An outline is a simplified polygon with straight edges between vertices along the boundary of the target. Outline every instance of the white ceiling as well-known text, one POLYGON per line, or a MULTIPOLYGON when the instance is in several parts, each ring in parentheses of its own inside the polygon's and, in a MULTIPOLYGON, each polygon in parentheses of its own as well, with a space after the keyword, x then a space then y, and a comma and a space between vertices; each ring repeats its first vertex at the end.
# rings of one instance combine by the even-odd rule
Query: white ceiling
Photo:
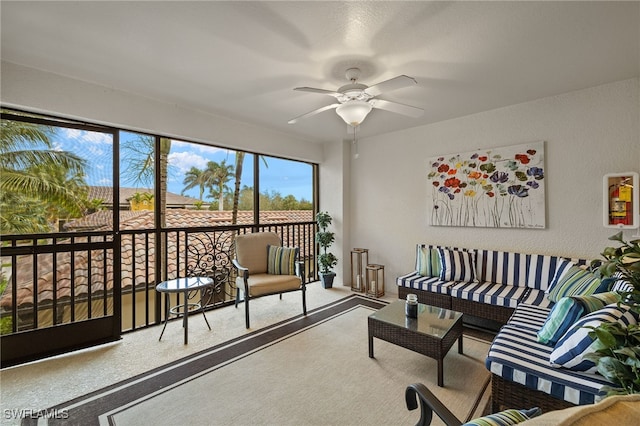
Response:
POLYGON ((372 85, 404 73, 415 78, 419 85, 382 94, 378 97, 423 108, 426 113, 418 119, 374 109, 360 127, 359 136, 364 137, 431 123, 633 77, 640 76, 640 2, 626 2, 264 2, 39 2, 1 1, 1 59, 191 108, 293 134, 310 141, 326 141, 347 137, 347 127, 331 109, 290 126, 287 120, 336 101, 331 96, 294 91, 293 87, 308 86, 334 90, 346 83, 344 71, 354 65, 362 69, 361 83, 372 85))

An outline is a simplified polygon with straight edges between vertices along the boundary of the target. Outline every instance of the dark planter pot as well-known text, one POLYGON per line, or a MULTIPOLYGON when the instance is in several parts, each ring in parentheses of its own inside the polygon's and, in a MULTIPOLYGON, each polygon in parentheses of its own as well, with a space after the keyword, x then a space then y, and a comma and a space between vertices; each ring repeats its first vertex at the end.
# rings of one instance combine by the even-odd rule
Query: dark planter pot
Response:
POLYGON ((334 277, 335 279, 336 274, 332 272, 333 273, 324 274, 320 273, 320 278, 323 286, 325 289, 330 288, 332 288, 334 277))

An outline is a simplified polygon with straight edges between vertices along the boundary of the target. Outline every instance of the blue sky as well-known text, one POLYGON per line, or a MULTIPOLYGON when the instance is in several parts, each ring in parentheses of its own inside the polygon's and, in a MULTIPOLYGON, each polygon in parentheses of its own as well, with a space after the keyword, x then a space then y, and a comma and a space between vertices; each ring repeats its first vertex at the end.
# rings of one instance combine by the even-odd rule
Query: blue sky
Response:
MULTIPOLYGON (((74 152, 87 160, 87 184, 97 186, 111 186, 112 142, 110 136, 99 133, 72 129, 59 129, 55 139, 55 145, 57 149, 74 152)), ((267 157, 267 165, 260 161, 260 192, 278 191, 283 197, 290 194, 299 199, 312 200, 312 168, 309 164, 267 157)), ((231 165, 235 165, 235 152, 215 147, 178 141, 173 140, 169 159, 170 175, 168 186, 170 192, 181 194, 183 187, 184 174, 193 166, 203 170, 209 160, 220 163, 224 160, 231 165)), ((242 185, 253 186, 253 155, 246 155, 243 170, 242 185)), ((121 146, 126 141, 139 136, 131 133, 121 132, 121 146)), ((184 194, 198 198, 199 190, 195 188, 184 194)), ((121 186, 137 186, 129 182, 121 182, 121 186)), ((232 188, 233 180, 227 184, 232 188)), ((211 200, 205 198, 205 202, 211 200)))

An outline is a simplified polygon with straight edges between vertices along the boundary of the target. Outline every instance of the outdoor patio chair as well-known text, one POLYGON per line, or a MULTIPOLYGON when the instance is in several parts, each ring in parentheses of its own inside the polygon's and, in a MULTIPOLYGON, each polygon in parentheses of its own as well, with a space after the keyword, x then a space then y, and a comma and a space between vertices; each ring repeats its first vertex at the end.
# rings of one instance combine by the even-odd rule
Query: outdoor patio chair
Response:
POLYGON ((302 294, 302 304, 304 316, 307 312, 306 305, 306 292, 303 263, 298 261, 299 249, 292 247, 283 247, 279 236, 272 232, 260 232, 251 234, 237 235, 235 239, 235 247, 236 257, 232 262, 239 272, 236 281, 236 292, 235 307, 240 301, 240 293, 242 291, 245 309, 246 328, 250 328, 249 303, 250 299, 269 295, 280 294, 281 299, 283 293, 301 290, 302 294))

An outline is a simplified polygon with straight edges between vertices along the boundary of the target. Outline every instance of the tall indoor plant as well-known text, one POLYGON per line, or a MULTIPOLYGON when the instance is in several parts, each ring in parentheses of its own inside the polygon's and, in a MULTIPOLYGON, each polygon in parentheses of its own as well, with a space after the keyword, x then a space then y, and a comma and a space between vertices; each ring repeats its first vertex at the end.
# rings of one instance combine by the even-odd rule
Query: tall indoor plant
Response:
POLYGON ((328 231, 328 227, 332 222, 332 217, 326 212, 318 212, 316 215, 316 221, 319 229, 316 235, 316 240, 323 252, 318 257, 318 263, 320 270, 320 278, 324 288, 331 288, 336 274, 332 270, 338 263, 337 257, 332 253, 326 250, 334 243, 335 239, 334 233, 328 231))
MULTIPOLYGON (((605 323, 593 328, 589 335, 597 341, 596 352, 587 356, 597 364, 597 371, 617 386, 602 388, 610 394, 623 394, 640 393, 640 326, 633 324, 627 327, 618 322, 605 323)), ((616 280, 621 279, 631 284, 632 288, 627 291, 619 291, 620 302, 628 305, 635 313, 640 315, 640 239, 626 242, 621 231, 608 239, 620 243, 619 247, 606 247, 602 254, 605 259, 601 264, 598 269, 602 276, 611 277, 616 280)))

